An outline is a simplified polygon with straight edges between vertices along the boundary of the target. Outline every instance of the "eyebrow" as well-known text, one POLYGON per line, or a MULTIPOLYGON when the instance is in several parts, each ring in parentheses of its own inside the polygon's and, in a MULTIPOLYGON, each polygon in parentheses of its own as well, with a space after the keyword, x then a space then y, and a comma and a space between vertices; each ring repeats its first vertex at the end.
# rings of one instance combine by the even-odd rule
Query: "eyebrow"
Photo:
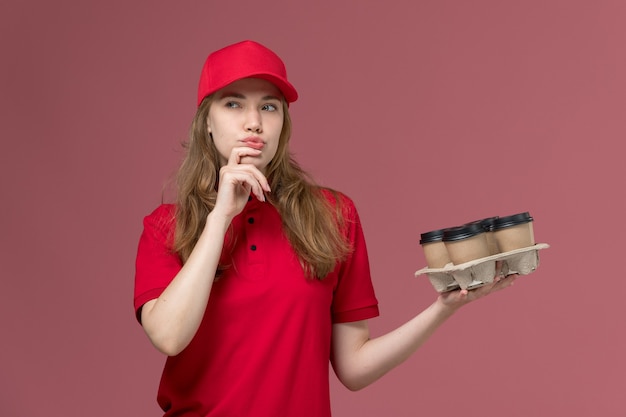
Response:
MULTIPOLYGON (((220 99, 229 98, 245 99, 246 97, 245 95, 240 93, 234 92, 225 91, 224 93, 220 95, 220 99)), ((262 100, 274 100, 281 101, 281 98, 274 95, 267 95, 262 97, 262 100)))

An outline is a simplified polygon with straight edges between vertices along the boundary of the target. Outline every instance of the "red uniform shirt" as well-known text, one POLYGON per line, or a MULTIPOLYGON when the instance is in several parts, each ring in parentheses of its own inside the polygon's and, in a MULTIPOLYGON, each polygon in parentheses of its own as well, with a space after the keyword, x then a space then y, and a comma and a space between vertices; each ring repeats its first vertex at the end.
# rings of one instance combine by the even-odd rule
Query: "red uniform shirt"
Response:
MULTIPOLYGON (((365 241, 356 209, 349 199, 342 195, 348 236, 354 248, 353 253, 323 280, 307 279, 296 255, 283 232, 280 216, 271 204, 252 199, 233 221, 233 248, 221 257, 231 265, 213 286, 204 318, 192 342, 179 355, 167 358, 160 385, 157 400, 167 416, 236 416, 275 417, 279 416, 318 417, 330 416, 329 382, 329 365, 332 323, 362 320, 378 316, 378 308, 371 280, 365 241)), ((174 205, 162 205, 145 218, 137 255, 134 304, 138 315, 144 303, 159 296, 181 268, 181 260, 171 250, 174 221, 174 205)))

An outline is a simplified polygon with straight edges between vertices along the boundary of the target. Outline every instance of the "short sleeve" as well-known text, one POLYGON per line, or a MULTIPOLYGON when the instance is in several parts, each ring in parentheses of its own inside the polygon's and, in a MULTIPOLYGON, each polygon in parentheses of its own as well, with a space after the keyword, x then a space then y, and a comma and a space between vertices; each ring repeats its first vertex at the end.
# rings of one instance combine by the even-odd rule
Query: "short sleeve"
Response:
POLYGON ((175 207, 169 203, 160 206, 149 215, 144 218, 143 223, 144 228, 139 240, 136 261, 134 296, 134 306, 137 319, 141 322, 141 308, 146 302, 159 297, 183 266, 179 256, 173 252, 172 247, 175 223, 174 217, 175 207))
POLYGON ((333 323, 352 322, 372 318, 379 315, 378 303, 372 283, 368 255, 363 231, 358 213, 354 204, 347 196, 339 195, 340 203, 343 207, 345 230, 353 249, 346 259, 338 267, 338 282, 333 296, 332 313, 333 323))

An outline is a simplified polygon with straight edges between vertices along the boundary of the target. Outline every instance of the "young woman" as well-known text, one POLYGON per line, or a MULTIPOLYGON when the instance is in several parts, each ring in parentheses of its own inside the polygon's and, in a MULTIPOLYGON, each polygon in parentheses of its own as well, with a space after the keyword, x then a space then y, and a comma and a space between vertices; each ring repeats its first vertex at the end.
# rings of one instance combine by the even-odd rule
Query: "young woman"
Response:
POLYGON ((341 381, 351 391, 365 387, 408 358, 446 320, 464 304, 511 284, 516 276, 494 279, 494 283, 469 292, 457 291, 440 295, 430 307, 398 328, 378 338, 370 338, 367 320, 378 315, 377 302, 372 285, 366 248, 358 214, 351 200, 343 194, 314 185, 290 156, 288 146, 291 127, 288 106, 298 98, 295 88, 288 81, 284 64, 276 54, 256 42, 243 41, 210 54, 202 70, 198 98, 198 109, 192 124, 187 153, 179 172, 179 195, 175 205, 162 205, 145 218, 137 256, 134 300, 137 317, 153 345, 167 356, 157 399, 166 416, 330 416, 328 361, 341 381))

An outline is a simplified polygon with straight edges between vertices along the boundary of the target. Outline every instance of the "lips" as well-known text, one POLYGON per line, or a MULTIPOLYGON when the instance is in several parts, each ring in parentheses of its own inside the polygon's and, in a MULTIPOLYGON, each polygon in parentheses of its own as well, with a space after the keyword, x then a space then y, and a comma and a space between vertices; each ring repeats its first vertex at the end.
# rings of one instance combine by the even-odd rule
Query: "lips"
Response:
POLYGON ((265 145, 265 144, 260 138, 254 137, 250 137, 243 140, 242 139, 242 143, 246 146, 257 150, 261 150, 265 145))

